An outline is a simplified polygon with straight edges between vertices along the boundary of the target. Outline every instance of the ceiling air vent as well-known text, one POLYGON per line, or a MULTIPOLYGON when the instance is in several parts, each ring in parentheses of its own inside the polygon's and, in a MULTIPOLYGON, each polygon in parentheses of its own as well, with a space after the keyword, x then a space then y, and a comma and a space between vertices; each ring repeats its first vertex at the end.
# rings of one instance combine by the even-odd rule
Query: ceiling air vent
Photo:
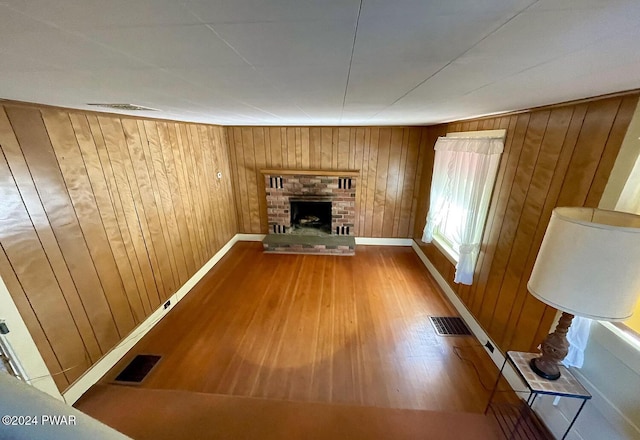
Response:
POLYGON ((159 111, 153 108, 132 104, 122 103, 89 103, 86 105, 92 106, 101 107, 119 110, 132 111, 159 111))

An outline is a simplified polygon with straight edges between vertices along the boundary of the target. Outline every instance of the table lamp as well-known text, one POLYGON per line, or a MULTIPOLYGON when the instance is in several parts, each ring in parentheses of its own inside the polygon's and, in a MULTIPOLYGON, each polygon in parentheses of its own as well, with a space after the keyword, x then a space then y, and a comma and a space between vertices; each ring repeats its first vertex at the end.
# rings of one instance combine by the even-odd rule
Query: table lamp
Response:
POLYGON ((621 321, 631 316, 640 292, 640 216, 621 212, 587 208, 562 207, 554 209, 527 286, 530 293, 544 303, 561 311, 562 315, 554 332, 548 335, 541 345, 542 355, 531 360, 531 369, 544 379, 555 380, 560 377, 559 362, 567 355, 569 346, 566 335, 574 315, 605 321, 621 321))

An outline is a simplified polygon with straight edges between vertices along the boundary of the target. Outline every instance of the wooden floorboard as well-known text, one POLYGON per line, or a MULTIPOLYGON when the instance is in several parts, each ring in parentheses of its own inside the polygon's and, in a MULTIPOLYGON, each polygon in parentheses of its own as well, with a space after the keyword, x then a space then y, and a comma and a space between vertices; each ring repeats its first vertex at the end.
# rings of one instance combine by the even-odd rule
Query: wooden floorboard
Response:
POLYGON ((136 353, 160 354, 163 358, 139 387, 150 389, 169 389, 261 398, 396 408, 476 412, 483 411, 497 371, 480 345, 473 337, 437 337, 428 319, 429 315, 454 316, 455 311, 439 292, 437 286, 411 248, 359 246, 354 257, 263 254, 260 243, 239 242, 229 252, 178 305, 103 378, 102 383, 110 383, 136 353))

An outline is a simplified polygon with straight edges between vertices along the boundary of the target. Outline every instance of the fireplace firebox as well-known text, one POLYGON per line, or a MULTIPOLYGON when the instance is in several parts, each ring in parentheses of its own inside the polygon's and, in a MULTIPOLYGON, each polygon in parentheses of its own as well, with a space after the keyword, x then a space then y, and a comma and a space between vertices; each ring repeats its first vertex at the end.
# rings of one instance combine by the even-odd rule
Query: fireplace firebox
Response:
POLYGON ((300 199, 290 198, 291 226, 290 233, 301 235, 331 235, 332 204, 330 200, 320 200, 300 199))

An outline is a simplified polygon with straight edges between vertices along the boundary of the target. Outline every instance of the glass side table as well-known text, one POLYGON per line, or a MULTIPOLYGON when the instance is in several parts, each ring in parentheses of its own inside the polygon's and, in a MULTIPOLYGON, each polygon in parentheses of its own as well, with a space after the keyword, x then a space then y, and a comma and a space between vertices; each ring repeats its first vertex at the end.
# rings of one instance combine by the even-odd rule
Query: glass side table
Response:
POLYGON ((547 395, 573 398, 583 400, 579 408, 562 437, 564 439, 573 426, 586 403, 592 396, 566 367, 560 366, 561 376, 558 380, 553 381, 542 378, 532 371, 529 365, 531 359, 540 355, 536 353, 531 353, 508 351, 488 402, 485 414, 491 409, 505 435, 509 438, 520 438, 515 436, 525 423, 526 427, 524 437, 536 439, 545 436, 542 425, 533 412, 532 407, 538 395, 547 395), (511 364, 528 389, 529 394, 522 408, 516 409, 515 413, 515 420, 512 424, 507 423, 507 415, 494 404, 493 400, 500 380, 507 362, 511 364), (526 424, 529 417, 535 418, 535 424, 526 424))

